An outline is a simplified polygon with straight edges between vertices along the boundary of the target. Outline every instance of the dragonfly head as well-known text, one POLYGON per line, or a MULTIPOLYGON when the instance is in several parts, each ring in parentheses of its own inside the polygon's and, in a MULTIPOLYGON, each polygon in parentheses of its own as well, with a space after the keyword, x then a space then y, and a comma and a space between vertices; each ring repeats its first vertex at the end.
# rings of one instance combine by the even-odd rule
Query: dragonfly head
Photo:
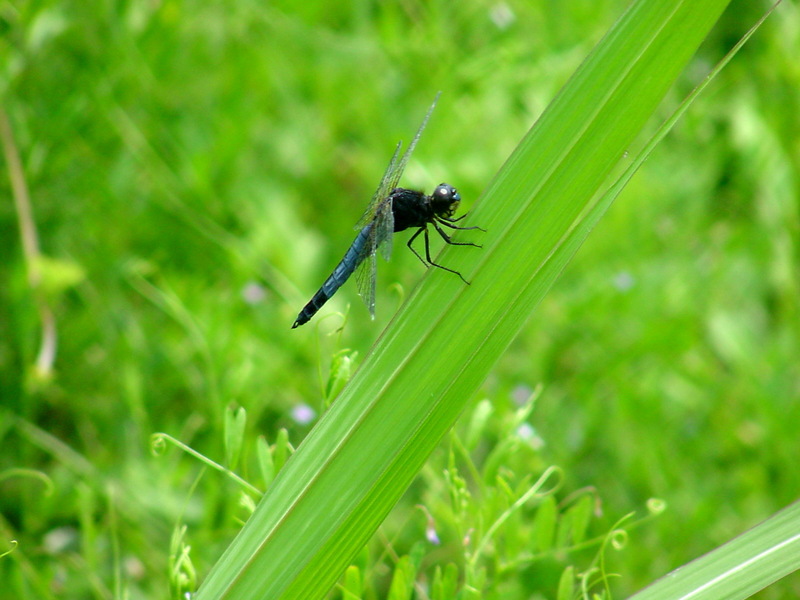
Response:
POLYGON ((461 200, 461 196, 455 188, 445 183, 442 183, 436 187, 431 197, 431 201, 434 212, 437 216, 452 217, 455 213, 461 200))

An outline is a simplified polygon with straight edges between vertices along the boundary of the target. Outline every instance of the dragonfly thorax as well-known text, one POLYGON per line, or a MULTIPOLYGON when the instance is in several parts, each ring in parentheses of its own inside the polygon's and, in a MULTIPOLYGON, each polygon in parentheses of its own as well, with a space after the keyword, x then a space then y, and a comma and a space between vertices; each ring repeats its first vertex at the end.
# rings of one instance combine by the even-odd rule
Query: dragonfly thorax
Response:
POLYGON ((452 217, 455 213, 459 205, 461 198, 457 190, 453 187, 445 183, 442 183, 435 188, 434 192, 430 195, 431 206, 435 215, 448 218, 452 217))

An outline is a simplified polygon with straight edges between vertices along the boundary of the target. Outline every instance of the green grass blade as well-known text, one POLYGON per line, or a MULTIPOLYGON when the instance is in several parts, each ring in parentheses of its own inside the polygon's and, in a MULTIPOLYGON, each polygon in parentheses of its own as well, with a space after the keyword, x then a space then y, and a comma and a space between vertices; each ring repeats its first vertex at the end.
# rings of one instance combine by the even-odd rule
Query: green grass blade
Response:
POLYGON ((726 5, 726 0, 648 0, 635 3, 582 65, 500 171, 470 217, 470 224, 479 224, 489 231, 481 237, 484 249, 447 248, 438 261, 461 271, 473 284, 468 286, 440 270, 432 269, 379 340, 355 377, 280 473, 251 518, 207 578, 197 598, 315 598, 324 595, 411 482, 427 458, 578 247, 593 199, 726 5))
POLYGON ((800 568, 800 503, 795 503, 756 527, 710 553, 669 574, 644 590, 632 596, 630 600, 717 600, 721 598, 734 600, 746 598, 800 568))

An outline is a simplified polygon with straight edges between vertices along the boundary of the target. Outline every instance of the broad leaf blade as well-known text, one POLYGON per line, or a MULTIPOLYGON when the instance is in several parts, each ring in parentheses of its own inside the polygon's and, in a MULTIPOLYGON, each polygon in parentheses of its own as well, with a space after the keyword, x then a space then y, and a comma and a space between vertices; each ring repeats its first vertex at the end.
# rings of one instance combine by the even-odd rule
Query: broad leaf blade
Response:
POLYGON ((794 503, 771 518, 710 553, 669 574, 644 590, 632 596, 630 600, 661 600, 670 599, 691 600, 744 599, 800 568, 800 503, 794 503))

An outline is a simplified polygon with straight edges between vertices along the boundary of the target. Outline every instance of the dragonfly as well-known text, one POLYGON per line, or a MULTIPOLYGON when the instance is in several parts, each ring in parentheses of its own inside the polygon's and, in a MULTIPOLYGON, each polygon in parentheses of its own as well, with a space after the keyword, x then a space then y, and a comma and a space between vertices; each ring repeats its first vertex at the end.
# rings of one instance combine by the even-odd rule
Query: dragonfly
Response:
POLYGON ((417 191, 397 186, 412 153, 435 107, 441 92, 435 98, 415 136, 398 161, 398 155, 403 144, 399 142, 367 209, 354 228, 359 232, 342 259, 312 298, 299 313, 292 326, 294 328, 307 323, 350 277, 355 271, 358 291, 369 311, 373 320, 375 315, 376 257, 378 249, 386 260, 390 259, 392 251, 392 234, 410 228, 418 228, 406 244, 426 266, 431 265, 459 276, 465 284, 470 284, 460 272, 437 263, 430 256, 428 225, 432 226, 448 245, 482 247, 476 243, 455 241, 443 230, 442 226, 455 230, 484 230, 478 226, 464 227, 456 224, 467 215, 453 218, 462 198, 457 189, 446 183, 439 184, 430 195, 417 191), (425 259, 411 244, 421 233, 424 237, 425 259))

